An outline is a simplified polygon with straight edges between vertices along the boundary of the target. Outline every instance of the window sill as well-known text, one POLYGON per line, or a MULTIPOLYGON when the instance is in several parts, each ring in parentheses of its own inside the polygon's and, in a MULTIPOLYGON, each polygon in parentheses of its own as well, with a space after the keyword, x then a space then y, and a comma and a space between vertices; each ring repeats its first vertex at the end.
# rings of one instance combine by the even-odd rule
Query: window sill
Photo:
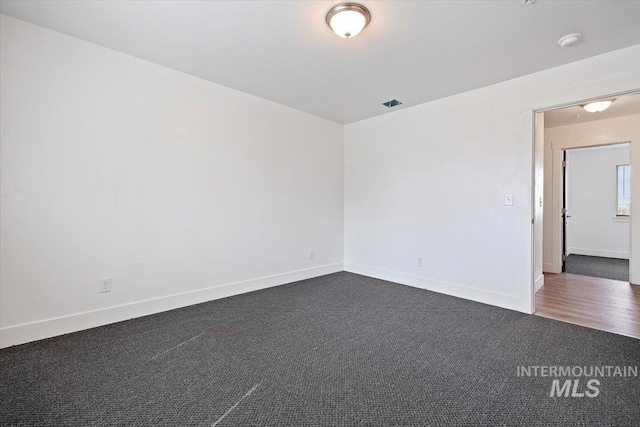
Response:
POLYGON ((630 221, 630 216, 613 216, 613 221, 616 222, 625 223, 629 223, 630 221))

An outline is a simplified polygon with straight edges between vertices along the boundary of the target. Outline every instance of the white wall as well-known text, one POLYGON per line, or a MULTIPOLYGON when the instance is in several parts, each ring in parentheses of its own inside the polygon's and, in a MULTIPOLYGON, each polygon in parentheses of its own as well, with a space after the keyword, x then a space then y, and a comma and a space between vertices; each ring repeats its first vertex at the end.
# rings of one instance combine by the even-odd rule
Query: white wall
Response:
POLYGON ((544 113, 535 113, 535 120, 534 151, 534 195, 533 199, 534 209, 534 291, 538 290, 544 285, 543 264, 543 257, 544 207, 544 122, 545 118, 544 113))
POLYGON ((532 208, 533 164, 533 110, 623 90, 640 88, 640 45, 611 53, 348 125, 345 130, 345 269, 395 281, 527 312, 532 310, 533 265, 532 208), (516 206, 503 206, 505 193, 514 193, 516 206), (424 267, 417 267, 416 257, 424 257, 424 267))
MULTIPOLYGON (((1 183, 0 346, 32 340, 342 269, 343 236, 345 269, 527 312, 531 310, 532 266, 533 109, 640 87, 640 45, 364 121, 344 126, 4 16, 0 24, 1 183), (97 294, 97 278, 113 276, 113 293, 97 294), (503 205, 504 193, 515 193, 515 207, 503 205), (416 257, 424 257, 424 267, 416 267, 416 257), (316 259, 309 260, 310 249, 316 250, 316 259)), ((632 176, 632 187, 640 189, 640 174, 632 176)), ((640 194, 632 193, 632 204, 640 204, 640 194)), ((640 237, 640 221, 631 225, 640 237)), ((640 154, 632 145, 632 161, 640 154)))
POLYGON ((1 186, 0 345, 5 346, 272 285, 341 270, 343 255, 343 126, 280 105, 2 15, 1 20, 1 186), (98 278, 113 277, 112 293, 98 294, 98 278), (316 259, 308 259, 313 248, 316 259))
MULTIPOLYGON (((583 147, 591 147, 626 142, 630 142, 630 164, 640 164, 640 114, 620 117, 545 129, 545 195, 546 207, 552 206, 549 211, 545 210, 544 231, 544 271, 556 273, 561 271, 562 222, 561 218, 562 186, 561 171, 562 151, 583 147)), ((635 245, 636 253, 640 253, 640 221, 629 220, 630 232, 630 275, 631 283, 640 284, 640 256, 633 256, 635 245)), ((637 204, 636 200, 640 200, 640 174, 632 174, 632 205, 637 204)))
POLYGON ((629 144, 590 148, 567 150, 567 206, 570 217, 567 222, 567 239, 568 253, 615 258, 629 258, 630 236, 630 228, 628 220, 616 218, 617 175, 615 166, 630 163, 629 144))

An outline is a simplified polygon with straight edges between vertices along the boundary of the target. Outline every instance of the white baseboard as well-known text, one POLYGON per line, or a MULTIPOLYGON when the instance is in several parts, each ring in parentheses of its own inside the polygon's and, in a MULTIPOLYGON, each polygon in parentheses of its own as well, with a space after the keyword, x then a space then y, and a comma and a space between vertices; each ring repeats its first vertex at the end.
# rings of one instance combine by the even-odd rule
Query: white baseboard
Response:
POLYGON ((624 259, 629 259, 630 255, 628 251, 615 251, 605 250, 586 248, 579 248, 569 247, 567 251, 569 254, 584 255, 602 257, 624 259))
POLYGON ((539 289, 543 287, 544 283, 544 275, 542 274, 535 280, 534 285, 534 293, 538 291, 539 289))
POLYGON ((19 325, 0 328, 0 348, 12 346, 118 322, 209 301, 324 275, 344 270, 342 262, 307 269, 294 271, 243 281, 215 286, 198 290, 142 301, 117 306, 19 325))
POLYGON ((344 270, 350 272, 393 282, 453 296, 504 308, 526 313, 530 313, 531 309, 524 306, 525 304, 521 298, 514 296, 485 290, 465 285, 411 275, 403 273, 350 263, 344 263, 344 270))

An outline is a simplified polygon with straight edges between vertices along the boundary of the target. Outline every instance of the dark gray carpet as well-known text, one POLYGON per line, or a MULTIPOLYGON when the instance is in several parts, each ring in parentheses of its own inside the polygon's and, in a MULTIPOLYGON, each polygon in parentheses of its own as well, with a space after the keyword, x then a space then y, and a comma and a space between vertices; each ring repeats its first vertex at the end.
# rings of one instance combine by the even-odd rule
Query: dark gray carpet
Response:
POLYGON ((564 270, 568 273, 624 281, 629 281, 629 260, 571 254, 567 257, 564 270))
POLYGON ((601 378, 600 396, 593 398, 550 397, 551 378, 523 378, 516 375, 517 365, 605 365, 640 366, 640 341, 344 272, 14 347, 0 351, 0 425, 60 425, 347 426, 505 425, 514 426, 589 425, 638 425, 640 418, 640 390, 638 378, 601 378))

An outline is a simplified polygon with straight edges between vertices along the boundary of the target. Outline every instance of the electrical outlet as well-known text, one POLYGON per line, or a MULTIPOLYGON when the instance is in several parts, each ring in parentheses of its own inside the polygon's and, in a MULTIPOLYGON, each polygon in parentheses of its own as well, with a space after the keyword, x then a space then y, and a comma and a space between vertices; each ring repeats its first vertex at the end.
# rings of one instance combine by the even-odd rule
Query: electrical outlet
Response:
POLYGON ((315 259, 315 250, 311 250, 309 253, 309 259, 311 260, 315 259))
POLYGON ((99 292, 102 293, 111 292, 112 282, 112 278, 110 277, 106 277, 108 278, 100 278, 99 281, 99 292))
POLYGON ((424 258, 422 257, 418 257, 417 260, 417 266, 420 267, 424 267, 424 258))

